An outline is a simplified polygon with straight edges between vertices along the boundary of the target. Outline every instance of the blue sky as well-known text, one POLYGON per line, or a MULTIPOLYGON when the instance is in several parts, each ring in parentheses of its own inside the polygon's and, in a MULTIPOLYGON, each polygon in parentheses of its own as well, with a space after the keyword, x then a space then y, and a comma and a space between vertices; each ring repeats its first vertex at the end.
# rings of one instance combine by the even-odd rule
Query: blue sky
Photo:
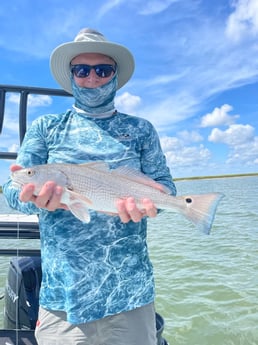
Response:
MULTIPOLYGON (((258 0, 112 0, 108 1, 26 0, 21 1, 15 0, 10 2, 4 1, 0 8, 0 28, 1 84, 36 86, 55 88, 59 87, 52 77, 49 68, 49 55, 56 46, 62 43, 73 40, 79 30, 84 27, 94 28, 102 32, 108 39, 125 45, 132 51, 136 62, 135 72, 131 80, 118 92, 115 103, 118 110, 149 119, 155 126, 160 136, 163 149, 173 176, 180 177, 254 172, 258 171, 258 0)), ((17 134, 17 95, 7 94, 4 128, 0 137, 0 150, 5 151, 17 150, 19 145, 17 134)), ((28 125, 35 118, 43 114, 62 111, 70 107, 72 103, 72 98, 60 100, 35 96, 30 98, 28 125)), ((7 176, 10 161, 1 162, 1 170, 0 185, 7 176)))

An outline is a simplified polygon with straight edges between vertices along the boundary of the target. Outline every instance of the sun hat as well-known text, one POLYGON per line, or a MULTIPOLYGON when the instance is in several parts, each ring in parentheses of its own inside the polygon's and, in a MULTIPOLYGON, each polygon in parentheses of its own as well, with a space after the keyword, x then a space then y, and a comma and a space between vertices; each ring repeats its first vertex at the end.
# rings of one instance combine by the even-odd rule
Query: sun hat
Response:
POLYGON ((68 42, 60 45, 54 49, 50 57, 50 67, 52 74, 55 79, 63 89, 72 94, 72 91, 70 75, 70 63, 73 58, 82 53, 99 53, 111 57, 117 64, 118 84, 117 89, 121 88, 131 77, 134 71, 134 58, 130 51, 124 46, 109 41, 99 32, 93 29, 85 28, 80 31, 72 42, 68 42))

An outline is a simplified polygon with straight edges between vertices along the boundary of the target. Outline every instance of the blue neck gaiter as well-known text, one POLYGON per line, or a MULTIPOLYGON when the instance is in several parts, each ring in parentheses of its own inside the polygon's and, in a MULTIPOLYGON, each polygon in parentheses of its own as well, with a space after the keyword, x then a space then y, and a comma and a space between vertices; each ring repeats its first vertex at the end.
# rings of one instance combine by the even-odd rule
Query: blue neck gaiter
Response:
POLYGON ((73 93, 75 100, 75 107, 81 109, 87 113, 92 114, 100 114, 108 112, 114 109, 114 98, 116 94, 117 86, 117 74, 115 74, 111 80, 105 84, 99 87, 95 88, 91 88, 79 87, 75 82, 73 77, 71 75, 71 81, 73 93))

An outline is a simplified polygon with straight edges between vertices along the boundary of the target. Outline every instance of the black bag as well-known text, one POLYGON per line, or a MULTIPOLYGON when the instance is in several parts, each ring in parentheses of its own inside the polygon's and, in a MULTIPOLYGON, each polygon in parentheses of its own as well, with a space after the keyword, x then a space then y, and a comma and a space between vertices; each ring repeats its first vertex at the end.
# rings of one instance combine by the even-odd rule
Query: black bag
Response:
POLYGON ((42 279, 41 262, 41 257, 15 257, 11 259, 5 291, 4 327, 7 329, 35 329, 38 316, 39 300, 39 291, 42 279))

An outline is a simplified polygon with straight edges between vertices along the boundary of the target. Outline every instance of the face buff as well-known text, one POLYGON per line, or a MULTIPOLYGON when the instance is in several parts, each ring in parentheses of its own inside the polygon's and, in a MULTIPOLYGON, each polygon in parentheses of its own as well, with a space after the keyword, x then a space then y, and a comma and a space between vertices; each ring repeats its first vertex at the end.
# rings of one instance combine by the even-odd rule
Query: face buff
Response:
POLYGON ((107 83, 99 87, 95 88, 91 88, 79 87, 71 76, 71 81, 72 85, 73 95, 75 99, 75 107, 81 109, 85 112, 92 115, 96 114, 101 114, 109 112, 115 109, 114 104, 114 98, 116 94, 117 84, 117 74, 115 74, 111 80, 107 83))

